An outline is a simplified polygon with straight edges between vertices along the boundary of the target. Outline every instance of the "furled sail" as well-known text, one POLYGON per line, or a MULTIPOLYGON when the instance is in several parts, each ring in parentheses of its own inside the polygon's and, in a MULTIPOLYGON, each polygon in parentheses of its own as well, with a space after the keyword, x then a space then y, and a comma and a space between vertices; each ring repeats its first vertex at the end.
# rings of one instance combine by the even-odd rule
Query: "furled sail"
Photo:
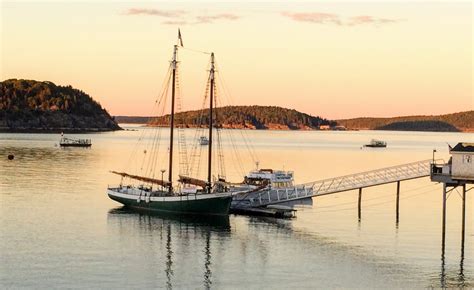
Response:
POLYGON ((208 185, 206 181, 198 179, 185 176, 179 175, 179 179, 178 181, 185 184, 190 184, 198 186, 205 188, 208 185))
POLYGON ((119 175, 123 177, 125 177, 137 180, 143 181, 149 183, 156 184, 167 187, 171 185, 170 184, 168 181, 164 181, 160 179, 157 179, 146 177, 136 175, 132 175, 124 172, 121 172, 111 171, 111 173, 119 175))

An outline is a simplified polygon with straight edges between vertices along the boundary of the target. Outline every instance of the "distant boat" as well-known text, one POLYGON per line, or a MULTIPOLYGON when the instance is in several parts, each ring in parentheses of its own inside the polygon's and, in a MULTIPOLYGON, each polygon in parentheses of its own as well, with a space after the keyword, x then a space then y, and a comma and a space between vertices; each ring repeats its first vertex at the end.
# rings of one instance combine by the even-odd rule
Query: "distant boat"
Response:
POLYGON ((209 145, 209 139, 205 136, 201 136, 199 139, 199 144, 204 146, 205 145, 209 145))
POLYGON ((91 147, 91 139, 76 139, 72 138, 62 137, 60 140, 59 145, 62 147, 91 147))
POLYGON ((373 139, 372 139, 369 144, 365 144, 364 147, 380 148, 384 148, 387 147, 387 143, 384 141, 373 139))
MULTIPOLYGON (((280 199, 279 194, 286 195, 287 201, 290 201, 289 196, 297 196, 299 191, 300 195, 303 191, 306 196, 311 196, 313 191, 313 187, 306 187, 303 185, 296 185, 294 182, 294 175, 293 171, 266 169, 256 169, 250 171, 244 178, 243 184, 249 186, 250 191, 244 191, 234 194, 234 198, 231 204, 231 211, 237 213, 251 213, 251 210, 254 209, 252 203, 257 200, 262 199, 266 199, 270 202, 271 196, 274 201, 278 198, 278 202, 280 199)), ((295 216, 291 204, 282 206, 280 203, 281 207, 269 206, 265 207, 277 210, 281 213, 281 217, 290 217, 295 216)))

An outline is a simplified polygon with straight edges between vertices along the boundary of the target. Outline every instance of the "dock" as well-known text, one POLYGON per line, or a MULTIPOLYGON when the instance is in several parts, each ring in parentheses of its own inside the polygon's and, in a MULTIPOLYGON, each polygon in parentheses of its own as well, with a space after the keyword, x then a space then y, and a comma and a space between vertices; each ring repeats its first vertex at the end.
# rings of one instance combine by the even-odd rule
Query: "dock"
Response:
POLYGON ((358 207, 360 220, 361 210, 362 192, 364 188, 393 183, 397 183, 396 202, 397 206, 396 210, 397 214, 397 222, 399 217, 399 207, 400 183, 403 181, 426 177, 430 176, 432 160, 424 160, 368 171, 320 180, 303 184, 297 185, 292 189, 287 189, 269 188, 244 197, 235 197, 235 205, 230 209, 234 212, 266 212, 268 209, 278 205, 286 206, 296 202, 320 196, 355 190, 359 191, 358 207))
POLYGON ((282 206, 278 205, 269 205, 265 207, 258 207, 237 208, 231 209, 231 213, 249 215, 254 215, 271 217, 282 218, 295 218, 297 210, 291 207, 282 206))

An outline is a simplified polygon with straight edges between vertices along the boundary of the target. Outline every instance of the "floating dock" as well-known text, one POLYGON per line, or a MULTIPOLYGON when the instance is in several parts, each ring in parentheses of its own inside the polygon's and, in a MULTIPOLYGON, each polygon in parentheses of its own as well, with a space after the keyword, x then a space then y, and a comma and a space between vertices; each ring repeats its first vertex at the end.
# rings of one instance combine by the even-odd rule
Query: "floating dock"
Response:
POLYGON ((254 215, 271 217, 282 218, 295 218, 297 210, 291 207, 284 206, 278 205, 270 205, 268 206, 255 208, 255 207, 245 207, 231 209, 231 213, 249 215, 254 215))

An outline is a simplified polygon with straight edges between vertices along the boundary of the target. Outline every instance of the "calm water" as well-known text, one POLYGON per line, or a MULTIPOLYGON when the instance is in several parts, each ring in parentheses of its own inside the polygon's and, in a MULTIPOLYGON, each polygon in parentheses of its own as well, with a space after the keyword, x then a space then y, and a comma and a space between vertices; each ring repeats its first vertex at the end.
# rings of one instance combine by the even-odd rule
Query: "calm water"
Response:
MULTIPOLYGON (((54 147, 60 137, 54 134, 0 134, 0 288, 202 288, 375 287, 422 287, 461 286, 474 287, 473 212, 473 195, 468 191, 466 236, 463 259, 461 255, 461 199, 456 191, 448 199, 446 252, 443 260, 441 249, 441 186, 424 179, 401 182, 400 223, 395 225, 395 201, 396 185, 392 184, 364 190, 361 223, 357 218, 357 192, 353 191, 313 199, 313 206, 300 207, 295 220, 285 220, 231 215, 222 219, 178 219, 170 217, 142 215, 124 210, 105 195, 106 186, 120 181, 109 170, 122 170, 125 164, 140 163, 146 153, 138 150, 133 160, 129 160, 138 137, 146 135, 147 129, 75 136, 92 138, 92 149, 54 147), (15 153, 16 159, 8 162, 6 154, 15 153)), ((431 158, 433 148, 437 149, 436 158, 449 159, 446 142, 453 145, 460 141, 474 141, 474 134, 446 133, 345 132, 234 131, 223 134, 223 148, 226 158, 226 174, 233 181, 241 180, 243 172, 255 166, 242 136, 250 139, 261 166, 293 170, 298 183, 431 158), (360 149, 373 137, 388 141, 388 149, 360 149), (230 154, 234 147, 240 154, 230 154)), ((187 131, 187 138, 192 141, 193 135, 187 131)), ((158 160, 166 159, 162 153, 158 160)))

